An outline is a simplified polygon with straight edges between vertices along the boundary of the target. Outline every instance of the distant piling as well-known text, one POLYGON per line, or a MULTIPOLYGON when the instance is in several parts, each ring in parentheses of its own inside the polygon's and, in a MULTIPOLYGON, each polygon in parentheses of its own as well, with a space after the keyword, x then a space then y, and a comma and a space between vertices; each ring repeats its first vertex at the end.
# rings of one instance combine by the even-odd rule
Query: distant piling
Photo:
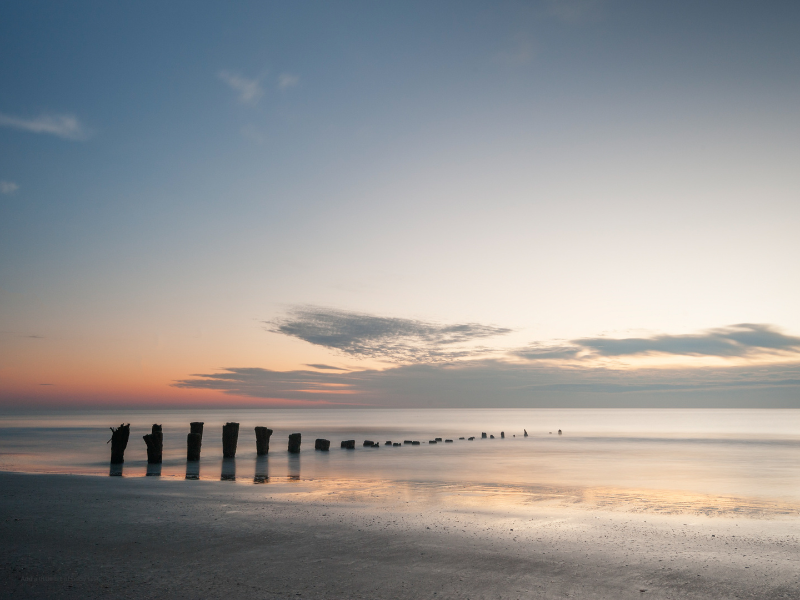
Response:
POLYGON ((384 445, 387 446, 392 446, 392 441, 385 441, 384 445))
POLYGON ((473 436, 472 436, 468 438, 468 441, 472 441, 476 438, 473 436))
POLYGON ((268 454, 270 438, 273 433, 273 430, 262 426, 256 426, 255 429, 257 456, 263 456, 268 454))
POLYGON ((558 435, 562 435, 562 430, 559 429, 558 431, 558 435))
POLYGON ((492 435, 490 435, 490 439, 495 439, 495 437, 492 433, 492 435))
POLYGON ((481 437, 481 439, 485 439, 487 438, 487 434, 486 432, 482 432, 481 437))
POLYGON ((363 447, 371 447, 375 445, 375 442, 370 440, 365 440, 363 443, 363 447))
POLYGON ((288 452, 295 454, 300 452, 301 440, 301 433, 293 433, 289 435, 288 446, 288 452))
POLYGON ((412 445, 417 446, 421 445, 420 441, 412 441, 412 445))
POLYGON ((355 440, 346 440, 341 442, 341 448, 344 449, 355 449, 355 440))
POLYGON ((451 439, 445 439, 445 443, 453 443, 453 440, 451 439))
POLYGON ((153 424, 151 433, 144 436, 143 437, 147 447, 148 464, 162 464, 163 439, 162 426, 158 424, 153 424))
POLYGON ((391 445, 394 447, 398 447, 402 446, 402 444, 398 442, 396 442, 391 445))
POLYGON ((528 433, 526 429, 524 429, 524 437, 528 437, 528 433))
POLYGON ((222 429, 223 457, 226 458, 235 458, 237 448, 239 427, 239 423, 230 422, 223 425, 222 429))
POLYGON ((111 444, 111 464, 120 464, 124 463, 124 453, 129 439, 130 431, 130 424, 122 424, 117 428, 110 428, 112 432, 112 436, 109 441, 111 444))
POLYGON ((501 439, 504 439, 505 435, 504 432, 501 432, 501 439))
POLYGON ((330 445, 330 441, 326 439, 316 439, 315 444, 315 450, 324 451, 329 451, 330 445))

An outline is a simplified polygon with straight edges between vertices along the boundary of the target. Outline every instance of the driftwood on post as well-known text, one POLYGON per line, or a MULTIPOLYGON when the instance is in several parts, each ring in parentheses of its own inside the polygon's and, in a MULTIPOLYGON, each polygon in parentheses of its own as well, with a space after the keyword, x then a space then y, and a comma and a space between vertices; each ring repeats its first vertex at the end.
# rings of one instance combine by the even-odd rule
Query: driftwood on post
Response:
POLYGON ((202 434, 194 432, 187 434, 187 461, 199 461, 201 452, 202 434))
POLYGON ((315 444, 315 450, 325 451, 329 451, 330 445, 330 441, 326 439, 316 439, 315 444))
POLYGON ((262 426, 257 426, 255 429, 257 451, 257 455, 260 456, 267 455, 269 450, 269 443, 273 430, 262 426))
POLYGON ((147 447, 148 464, 158 464, 162 463, 163 435, 162 430, 162 426, 157 424, 153 424, 151 433, 144 436, 143 437, 147 447))
POLYGON ((199 434, 202 441, 202 439, 204 422, 191 422, 190 425, 190 432, 199 434))
POLYGON ((288 452, 293 453, 299 453, 301 444, 301 433, 294 433, 289 435, 288 448, 288 452))
POLYGON ((239 423, 228 422, 224 425, 222 434, 223 440, 223 458, 235 458, 238 439, 239 423))
POLYGON ((129 439, 130 429, 130 424, 121 424, 117 429, 111 428, 112 436, 109 441, 111 444, 111 464, 122 464, 124 461, 124 453, 129 439))

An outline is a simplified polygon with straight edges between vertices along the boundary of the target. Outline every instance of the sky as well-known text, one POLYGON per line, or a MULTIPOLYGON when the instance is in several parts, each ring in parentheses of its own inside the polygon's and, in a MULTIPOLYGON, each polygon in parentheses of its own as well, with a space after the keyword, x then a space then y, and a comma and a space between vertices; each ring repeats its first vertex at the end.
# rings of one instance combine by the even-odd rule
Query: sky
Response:
POLYGON ((46 2, 10 0, 0 12, 0 407, 154 406, 599 407, 605 406, 800 407, 800 35, 800 4, 795 2, 564 0, 470 2, 46 2))

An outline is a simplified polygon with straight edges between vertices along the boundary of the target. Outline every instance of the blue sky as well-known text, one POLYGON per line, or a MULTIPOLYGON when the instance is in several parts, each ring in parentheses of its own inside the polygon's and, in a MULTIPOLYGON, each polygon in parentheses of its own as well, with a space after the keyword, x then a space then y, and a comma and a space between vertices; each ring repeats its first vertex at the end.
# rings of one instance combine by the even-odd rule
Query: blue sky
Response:
MULTIPOLYGON (((800 83, 800 6, 790 2, 646 2, 555 0, 538 2, 340 3, 5 3, 0 21, 0 295, 0 397, 5 401, 87 402, 110 396, 124 401, 193 402, 182 381, 231 369, 254 368, 283 373, 325 364, 353 371, 406 371, 422 355, 431 357, 429 334, 437 327, 469 325, 468 331, 502 330, 496 337, 462 338, 458 369, 505 372, 536 351, 554 356, 577 339, 655 340, 648 351, 626 361, 584 352, 580 364, 554 363, 548 367, 561 374, 644 369, 795 369, 795 346, 729 355, 664 352, 658 343, 751 323, 792 338, 800 333, 798 269, 800 83), (280 325, 312 313, 341 334, 371 330, 375 318, 414 323, 399 363, 382 355, 353 353, 282 331, 280 325)), ((236 390, 207 391, 207 401, 228 402, 236 390)), ((779 404, 800 401, 783 385, 779 404)), ((437 404, 440 392, 430 391, 423 402, 437 404)), ((566 393, 549 403, 573 402, 566 393)))

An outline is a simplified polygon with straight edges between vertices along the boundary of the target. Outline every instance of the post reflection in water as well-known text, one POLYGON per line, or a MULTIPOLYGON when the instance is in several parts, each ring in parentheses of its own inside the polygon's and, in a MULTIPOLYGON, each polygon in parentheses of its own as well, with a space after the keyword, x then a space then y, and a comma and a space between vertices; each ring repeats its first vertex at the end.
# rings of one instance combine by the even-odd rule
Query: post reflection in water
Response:
POLYGON ((255 467, 254 483, 264 483, 268 481, 268 455, 263 455, 261 456, 257 456, 256 460, 255 467))
POLYGON ((109 476, 123 476, 123 463, 111 463, 110 465, 109 476))
POLYGON ((200 480, 200 461, 191 460, 193 461, 187 461, 186 468, 186 472, 185 479, 190 480, 200 480))
POLYGON ((296 480, 300 479, 300 454, 290 453, 288 459, 288 475, 289 479, 296 480))
POLYGON ((146 476, 153 476, 160 477, 162 472, 162 463, 148 463, 147 466, 146 476))
POLYGON ((235 481, 236 477, 236 465, 235 458, 223 458, 222 462, 221 473, 221 481, 235 481))

